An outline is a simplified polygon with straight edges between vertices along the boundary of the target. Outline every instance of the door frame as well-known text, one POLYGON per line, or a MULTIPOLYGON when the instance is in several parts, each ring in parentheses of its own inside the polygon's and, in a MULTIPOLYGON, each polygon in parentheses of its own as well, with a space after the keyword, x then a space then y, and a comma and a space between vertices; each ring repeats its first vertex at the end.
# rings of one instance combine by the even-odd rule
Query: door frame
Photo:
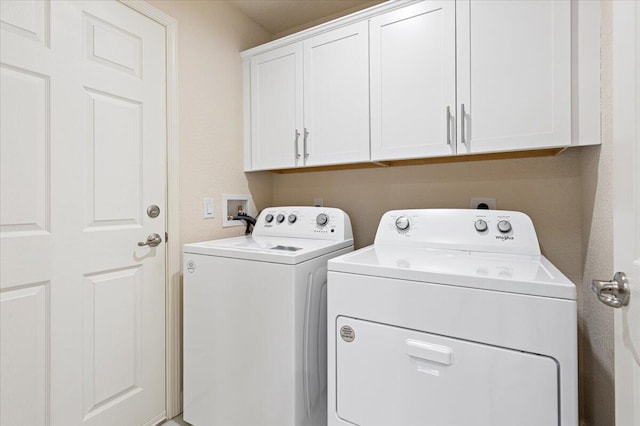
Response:
MULTIPOLYGON (((633 250, 633 244, 626 244, 626 238, 635 233, 627 227, 634 222, 633 211, 639 207, 634 205, 638 196, 628 196, 628 177, 636 173, 634 161, 640 161, 638 156, 640 148, 637 144, 640 139, 640 103, 637 98, 640 93, 640 79, 637 74, 640 70, 640 4, 630 1, 617 1, 612 4, 612 34, 613 136, 613 196, 613 235, 614 239, 613 260, 614 271, 624 271, 628 274, 632 272, 628 270, 630 257, 625 255, 633 250)), ((638 389, 634 387, 632 371, 638 355, 634 350, 628 322, 633 317, 629 312, 630 306, 614 310, 615 415, 616 424, 628 424, 638 412, 635 408, 638 389)), ((633 293, 640 287, 632 280, 637 277, 630 276, 633 309, 637 311, 640 300, 636 300, 640 295, 633 293)))
POLYGON ((166 244, 165 275, 165 369, 166 417, 170 419, 182 412, 182 381, 181 372, 182 356, 181 345, 182 335, 181 312, 181 257, 179 203, 179 142, 178 131, 177 56, 177 37, 178 25, 177 20, 142 0, 117 0, 121 3, 162 25, 165 29, 166 37, 166 177, 166 217, 165 228, 168 236, 166 244))

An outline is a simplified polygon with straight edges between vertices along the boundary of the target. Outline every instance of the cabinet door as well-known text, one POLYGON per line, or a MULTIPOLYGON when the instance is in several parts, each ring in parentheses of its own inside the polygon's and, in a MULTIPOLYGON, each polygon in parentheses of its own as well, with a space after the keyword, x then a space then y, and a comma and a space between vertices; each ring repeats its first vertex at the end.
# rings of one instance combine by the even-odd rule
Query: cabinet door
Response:
POLYGON ((304 148, 305 164, 309 166, 345 163, 369 160, 369 98, 368 53, 368 23, 364 21, 314 37, 304 42, 304 148))
POLYGON ((458 153, 492 152, 563 146, 571 143, 571 34, 570 11, 569 0, 535 0, 507 1, 463 0, 457 2, 458 86, 458 115, 464 107, 464 119, 458 121, 458 153))
POLYGON ((371 121, 371 160, 399 159, 450 155, 455 153, 453 115, 455 108, 455 3, 450 1, 426 1, 370 19, 371 121))
POLYGON ((302 103, 303 99, 302 84, 302 43, 296 43, 251 58, 251 158, 252 170, 286 168, 302 165, 301 135, 302 131, 302 103))

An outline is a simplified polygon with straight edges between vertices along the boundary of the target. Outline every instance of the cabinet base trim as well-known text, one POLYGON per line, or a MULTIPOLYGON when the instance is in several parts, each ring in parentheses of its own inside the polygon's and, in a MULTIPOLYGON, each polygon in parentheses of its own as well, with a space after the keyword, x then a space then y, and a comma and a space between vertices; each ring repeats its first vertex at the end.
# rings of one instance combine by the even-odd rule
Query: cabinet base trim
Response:
POLYGON ((267 170, 273 173, 282 174, 325 171, 360 169, 386 167, 404 166, 434 164, 477 161, 541 157, 552 156, 558 155, 569 147, 556 148, 496 153, 475 154, 452 156, 397 160, 393 160, 346 164, 322 166, 298 168, 287 169, 267 170))

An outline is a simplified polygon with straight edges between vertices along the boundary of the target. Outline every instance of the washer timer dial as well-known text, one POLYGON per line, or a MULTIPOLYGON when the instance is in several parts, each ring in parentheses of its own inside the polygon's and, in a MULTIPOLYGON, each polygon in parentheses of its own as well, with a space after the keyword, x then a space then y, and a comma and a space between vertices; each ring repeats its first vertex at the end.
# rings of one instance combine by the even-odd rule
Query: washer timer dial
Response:
POLYGON ((328 224, 329 220, 328 216, 326 214, 322 213, 321 213, 316 217, 316 221, 317 225, 322 227, 328 224))

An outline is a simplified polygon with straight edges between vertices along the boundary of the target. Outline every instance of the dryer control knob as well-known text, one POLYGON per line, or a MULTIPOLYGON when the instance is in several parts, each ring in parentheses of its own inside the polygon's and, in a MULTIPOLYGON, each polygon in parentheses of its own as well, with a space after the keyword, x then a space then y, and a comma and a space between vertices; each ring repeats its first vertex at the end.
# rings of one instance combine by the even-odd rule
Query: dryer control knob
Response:
POLYGON ((295 214, 290 214, 288 217, 288 222, 292 224, 296 222, 297 218, 295 214))
POLYGON ((487 222, 486 221, 482 219, 479 219, 475 221, 475 229, 479 232, 483 232, 487 230, 488 228, 487 222))
POLYGON ((329 219, 327 215, 323 213, 320 213, 316 218, 316 222, 318 226, 325 226, 329 221, 329 219))
POLYGON ((267 214, 265 217, 266 224, 267 223, 271 223, 273 221, 274 217, 272 214, 267 214))
POLYGON ((284 222, 285 218, 286 217, 282 214, 278 214, 276 218, 277 222, 280 223, 284 222))
POLYGON ((395 224, 397 229, 401 231, 405 231, 406 230, 410 227, 410 223, 408 218, 405 216, 401 216, 396 219, 395 224))
POLYGON ((512 229, 512 227, 509 221, 505 220, 500 220, 497 225, 498 229, 501 233, 507 233, 511 231, 512 229))

